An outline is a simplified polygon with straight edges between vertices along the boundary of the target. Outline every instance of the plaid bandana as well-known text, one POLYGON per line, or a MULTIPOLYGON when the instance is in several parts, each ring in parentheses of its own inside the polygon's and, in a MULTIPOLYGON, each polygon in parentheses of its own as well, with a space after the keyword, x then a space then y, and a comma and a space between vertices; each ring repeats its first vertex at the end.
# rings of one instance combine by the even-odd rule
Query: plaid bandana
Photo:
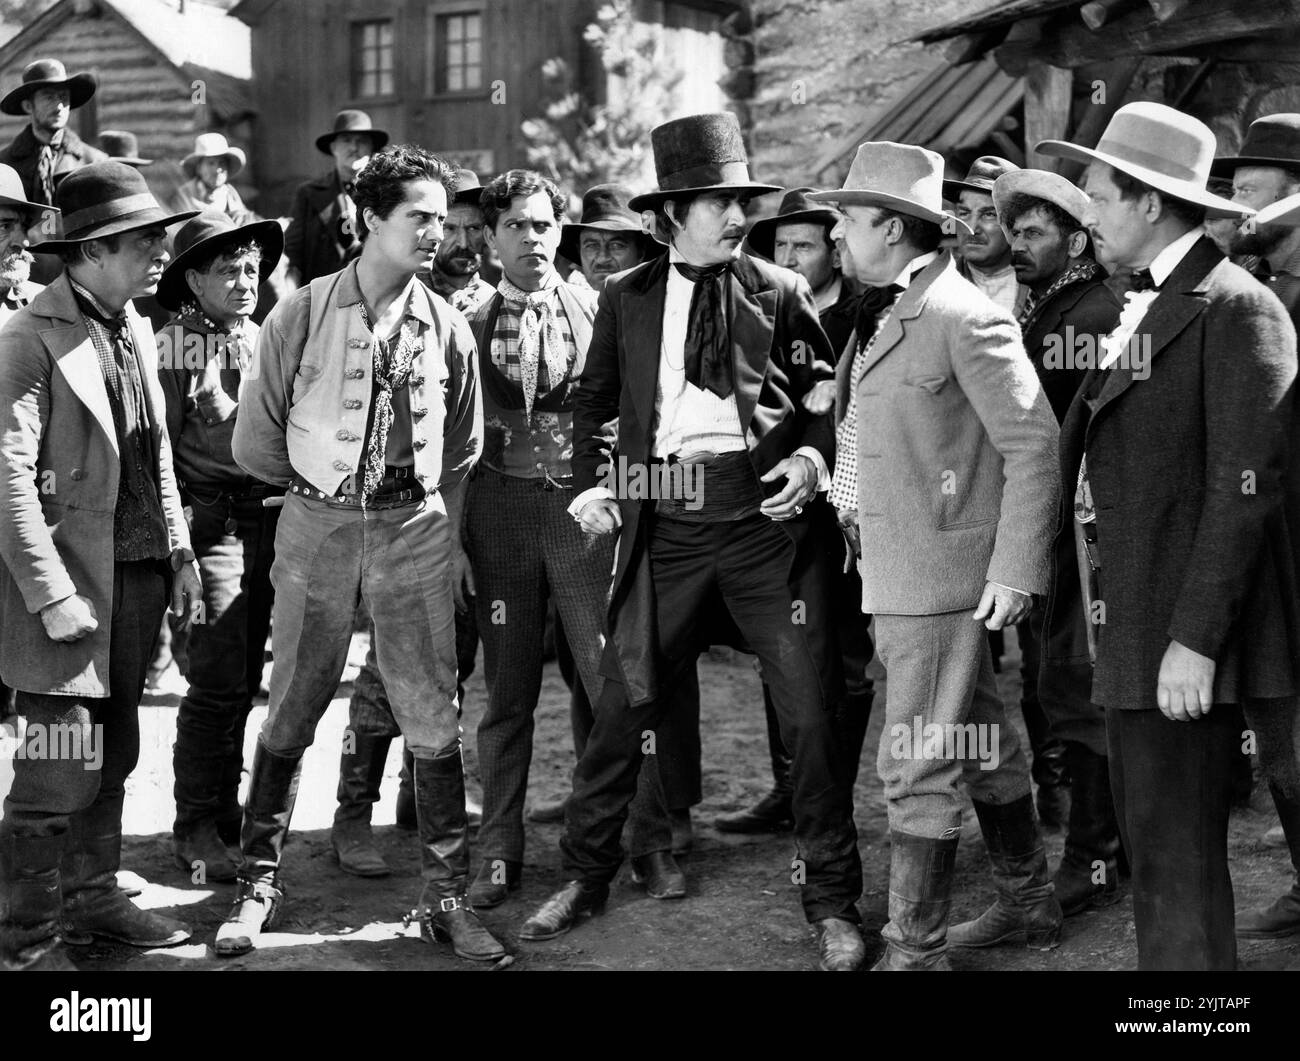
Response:
POLYGON ((539 367, 544 364, 547 389, 563 379, 568 370, 568 349, 556 321, 555 294, 561 281, 553 270, 540 290, 529 292, 519 288, 503 276, 497 288, 503 298, 519 307, 519 346, 521 382, 524 395, 526 419, 531 420, 533 406, 538 389, 539 367))

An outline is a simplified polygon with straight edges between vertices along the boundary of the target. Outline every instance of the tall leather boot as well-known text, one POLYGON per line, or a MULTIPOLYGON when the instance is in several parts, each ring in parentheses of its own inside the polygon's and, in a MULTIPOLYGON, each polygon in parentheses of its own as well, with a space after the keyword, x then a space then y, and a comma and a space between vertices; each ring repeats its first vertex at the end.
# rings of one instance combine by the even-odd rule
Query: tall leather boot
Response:
POLYGON ((792 760, 783 743, 775 710, 768 687, 765 683, 763 688, 773 782, 770 792, 750 808, 737 814, 720 816, 714 822, 716 828, 722 832, 747 834, 779 831, 793 828, 793 812, 792 808, 793 786, 791 778, 792 760))
POLYGON ((0 833, 0 971, 77 971, 64 950, 59 934, 62 899, 60 883, 60 866, 65 837, 19 837, 4 831, 0 833))
POLYGON ((123 793, 113 797, 99 798, 89 807, 72 815, 62 862, 63 911, 61 933, 65 943, 74 946, 86 946, 101 938, 147 948, 172 946, 187 940, 191 934, 189 926, 177 920, 138 908, 118 887, 116 877, 121 857, 123 793))
POLYGON ((1243 912, 1236 918, 1236 935, 1244 939, 1280 939, 1300 933, 1300 799, 1289 797, 1276 783, 1270 783, 1270 790, 1276 805, 1296 876, 1289 891, 1265 908, 1243 912))
POLYGON ((235 956, 252 950, 263 931, 273 926, 283 902, 284 890, 277 874, 297 794, 301 770, 301 755, 283 756, 269 751, 259 739, 255 752, 242 832, 242 856, 237 893, 231 911, 217 933, 213 950, 219 956, 235 956))
POLYGON ((994 805, 975 801, 974 805, 991 862, 998 896, 993 905, 977 919, 954 926, 948 931, 949 946, 985 947, 1008 943, 1022 943, 1030 949, 1047 950, 1059 945, 1063 914, 1054 894, 1043 845, 1034 816, 1032 796, 1027 795, 1006 805, 994 805))
POLYGON ((176 864, 189 873, 202 874, 195 879, 220 882, 233 881, 237 874, 237 867, 219 834, 217 824, 221 791, 226 765, 222 758, 214 757, 204 747, 203 735, 194 732, 181 722, 173 752, 175 815, 173 827, 173 856, 176 864))
POLYGON ((458 746, 455 751, 429 759, 414 759, 415 795, 422 854, 422 874, 425 884, 417 906, 405 919, 419 921, 422 935, 430 941, 450 942, 456 956, 473 961, 494 961, 506 956, 505 948, 482 924, 466 898, 470 855, 463 766, 458 746))
POLYGON ((341 869, 351 874, 363 877, 381 877, 390 874, 390 868, 375 845, 371 829, 372 808, 379 798, 383 772, 392 738, 353 732, 352 736, 353 750, 347 751, 348 736, 344 738, 345 749, 342 754, 337 795, 338 803, 331 832, 331 844, 341 869))
POLYGON ((949 971, 951 967, 947 954, 948 923, 958 838, 932 839, 891 830, 891 862, 888 905, 889 921, 881 933, 887 948, 871 971, 949 971))
POLYGON ((1066 752, 1071 786, 1070 813, 1064 853, 1054 880, 1055 894, 1065 916, 1071 916, 1090 908, 1109 906, 1118 900, 1120 838, 1109 778, 1108 758, 1075 741, 1067 741, 1066 752))

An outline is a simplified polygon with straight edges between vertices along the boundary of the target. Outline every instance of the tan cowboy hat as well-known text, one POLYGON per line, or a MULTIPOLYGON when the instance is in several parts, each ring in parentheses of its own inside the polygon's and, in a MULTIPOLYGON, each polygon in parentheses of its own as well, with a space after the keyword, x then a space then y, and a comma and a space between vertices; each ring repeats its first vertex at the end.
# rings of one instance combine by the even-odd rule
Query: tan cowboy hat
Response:
POLYGON ((1300 194, 1295 194, 1268 205, 1260 209, 1252 219, 1257 226, 1263 226, 1269 224, 1275 224, 1286 227, 1300 227, 1300 194))
POLYGON ((1010 197, 1022 195, 1044 200, 1060 208, 1081 225, 1089 205, 1089 198, 1081 189, 1064 177, 1054 172, 1034 169, 1018 169, 1008 172, 997 178, 992 187, 992 197, 1000 219, 1010 197))
POLYGON ((812 201, 833 203, 843 206, 876 206, 930 221, 950 229, 954 226, 970 234, 970 226, 944 210, 943 180, 944 162, 940 155, 924 148, 887 141, 863 143, 859 146, 841 190, 810 193, 807 198, 812 201))
POLYGON ((53 207, 31 202, 26 199, 21 177, 16 170, 6 164, 0 164, 0 205, 15 208, 24 214, 23 228, 32 228, 47 210, 56 221, 60 212, 53 207))
POLYGON ((992 188, 997 179, 1007 173, 1016 171, 1021 168, 1009 160, 995 156, 982 156, 972 163, 965 178, 961 180, 944 180, 943 185, 943 192, 945 199, 957 203, 962 192, 968 190, 983 194, 991 194, 992 188))
POLYGON ((183 172, 192 179, 195 175, 197 163, 203 159, 224 157, 227 161, 228 178, 233 178, 243 167, 247 158, 241 149, 229 145, 224 135, 217 133, 202 133, 196 137, 194 151, 181 162, 183 172))
POLYGON ((90 73, 80 73, 69 76, 63 63, 56 59, 38 59, 27 66, 23 71, 21 84, 4 96, 0 103, 0 113, 18 116, 23 115, 22 102, 40 89, 49 88, 53 89, 66 88, 70 93, 69 109, 75 109, 83 105, 94 95, 97 85, 96 77, 90 73))
POLYGON ((655 162, 658 190, 631 198, 626 205, 632 211, 651 209, 676 195, 718 190, 732 190, 759 194, 782 190, 777 186, 755 183, 750 178, 747 156, 738 119, 729 111, 683 117, 655 127, 651 132, 651 143, 655 162))
POLYGON ((1206 191, 1217 144, 1212 130, 1202 122, 1169 106, 1151 102, 1134 102, 1121 107, 1112 117, 1095 150, 1063 141, 1046 139, 1035 146, 1037 153, 1088 163, 1102 162, 1170 196, 1205 208, 1208 218, 1245 217, 1254 211, 1206 191))

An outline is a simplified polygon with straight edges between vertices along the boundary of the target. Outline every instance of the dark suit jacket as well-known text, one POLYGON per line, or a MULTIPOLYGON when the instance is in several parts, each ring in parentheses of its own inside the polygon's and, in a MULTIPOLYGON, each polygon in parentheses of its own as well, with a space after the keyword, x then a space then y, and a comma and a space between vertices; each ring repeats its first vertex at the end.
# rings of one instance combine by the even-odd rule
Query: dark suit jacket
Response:
MULTIPOLYGON (((815 383, 833 378, 832 355, 805 281, 790 272, 744 254, 735 261, 728 292, 728 311, 739 422, 747 428, 750 461, 759 477, 802 445, 816 448, 833 468, 834 431, 829 416, 813 416, 803 408, 802 398, 815 383)), ((609 278, 603 287, 575 406, 573 467, 575 496, 600 484, 602 467, 611 459, 607 425, 617 417, 617 447, 620 458, 643 465, 651 460, 663 317, 669 261, 666 255, 609 278)), ((643 703, 657 695, 655 605, 647 552, 646 517, 654 503, 619 499, 622 520, 609 615, 610 635, 602 672, 625 683, 631 703, 643 703)), ((828 633, 812 618, 824 614, 824 572, 805 547, 815 516, 811 506, 802 516, 780 524, 797 544, 791 576, 807 604, 806 634, 815 657, 829 656, 822 643, 828 633)), ((769 496, 783 484, 762 484, 769 496)))
POLYGON ((286 233, 285 248, 290 267, 298 272, 301 284, 338 271, 359 252, 359 241, 346 246, 339 242, 339 212, 338 199, 341 189, 336 174, 332 171, 323 177, 301 184, 296 191, 291 213, 291 223, 286 233))
MULTIPOLYGON (((0 152, 0 162, 10 166, 18 172, 26 195, 29 201, 48 205, 37 184, 36 177, 39 144, 29 124, 20 131, 12 142, 0 152)), ((96 148, 84 143, 71 129, 64 129, 63 150, 56 164, 54 174, 56 186, 60 177, 92 163, 107 160, 109 156, 96 148)))
POLYGON ((1296 335, 1279 300, 1202 237, 1175 268, 1138 328, 1150 341, 1149 377, 1120 368, 1091 371, 1062 425, 1063 519, 1071 517, 1072 494, 1085 448, 1091 490, 1096 509, 1105 622, 1100 625, 1092 697, 1100 707, 1155 710, 1159 666, 1171 639, 1216 661, 1214 702, 1233 703, 1248 697, 1286 697, 1296 691, 1296 589, 1290 534, 1283 512, 1284 483, 1294 411, 1296 335))
POLYGON ((1098 277, 1094 279, 1064 287, 1039 306, 1024 330, 1025 349, 1038 374, 1058 422, 1062 421, 1085 375, 1089 366, 1047 367, 1045 357, 1059 348, 1078 354, 1086 348, 1079 343, 1085 335, 1094 340, 1110 333, 1117 323, 1122 306, 1122 299, 1098 277))

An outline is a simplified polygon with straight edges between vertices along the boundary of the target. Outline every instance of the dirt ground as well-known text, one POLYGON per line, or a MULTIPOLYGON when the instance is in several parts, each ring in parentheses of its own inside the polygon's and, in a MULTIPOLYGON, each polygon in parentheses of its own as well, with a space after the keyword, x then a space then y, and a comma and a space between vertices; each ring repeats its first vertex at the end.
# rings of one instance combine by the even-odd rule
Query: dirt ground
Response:
MULTIPOLYGON (((719 833, 709 825, 717 815, 740 810, 765 791, 769 770, 759 683, 751 659, 720 650, 701 662, 705 801, 695 809, 695 849, 682 860, 691 892, 683 902, 656 902, 645 897, 625 866, 612 889, 607 912, 551 943, 519 944, 515 933, 526 916, 560 883, 559 825, 529 825, 523 886, 505 904, 482 915, 513 951, 512 970, 814 970, 817 951, 789 877, 793 846, 789 834, 740 838, 719 833)), ((483 969, 455 959, 446 946, 430 946, 400 922, 420 894, 419 855, 414 835, 393 826, 400 744, 393 745, 375 818, 378 842, 395 872, 387 879, 363 880, 343 874, 333 861, 328 838, 351 678, 366 649, 363 633, 355 639, 349 670, 308 754, 283 872, 288 898, 281 923, 253 954, 217 961, 210 944, 233 893, 233 885, 197 884, 172 859, 169 836, 173 806, 171 752, 181 680, 173 671, 165 691, 147 696, 142 710, 141 762, 128 785, 123 880, 144 889, 137 903, 182 917, 195 929, 192 944, 148 953, 113 944, 75 950, 77 965, 88 970, 483 969)), ((1131 905, 1127 896, 1119 904, 1069 919, 1061 948, 1043 955, 1014 947, 952 956, 958 970, 1123 970, 1137 967, 1131 905)), ((859 904, 870 957, 874 957, 886 915, 889 852, 881 789, 873 764, 883 716, 878 698, 856 794, 856 816, 866 884, 859 904)), ((1285 851, 1262 844, 1263 833, 1277 821, 1265 791, 1257 790, 1251 807, 1235 811, 1229 840, 1238 907, 1268 902, 1289 885, 1285 851)), ((559 798, 567 791, 572 764, 566 690, 554 663, 548 663, 537 724, 529 803, 559 798)), ((992 887, 974 815, 968 808, 954 893, 954 920, 976 915, 992 900, 992 887)), ((1300 958, 1300 936, 1287 943, 1242 943, 1242 963, 1250 969, 1280 969, 1300 958)), ((474 732, 485 701, 480 669, 468 684, 464 722, 471 787, 477 772, 474 732)), ((1000 680, 1006 703, 1019 702, 1018 655, 1012 635, 1000 680)), ((265 709, 260 706, 248 725, 249 754, 265 709)), ((13 764, 0 760, 0 793, 7 790, 13 764)), ((1047 835, 1052 863, 1060 856, 1062 836, 1047 835)))

